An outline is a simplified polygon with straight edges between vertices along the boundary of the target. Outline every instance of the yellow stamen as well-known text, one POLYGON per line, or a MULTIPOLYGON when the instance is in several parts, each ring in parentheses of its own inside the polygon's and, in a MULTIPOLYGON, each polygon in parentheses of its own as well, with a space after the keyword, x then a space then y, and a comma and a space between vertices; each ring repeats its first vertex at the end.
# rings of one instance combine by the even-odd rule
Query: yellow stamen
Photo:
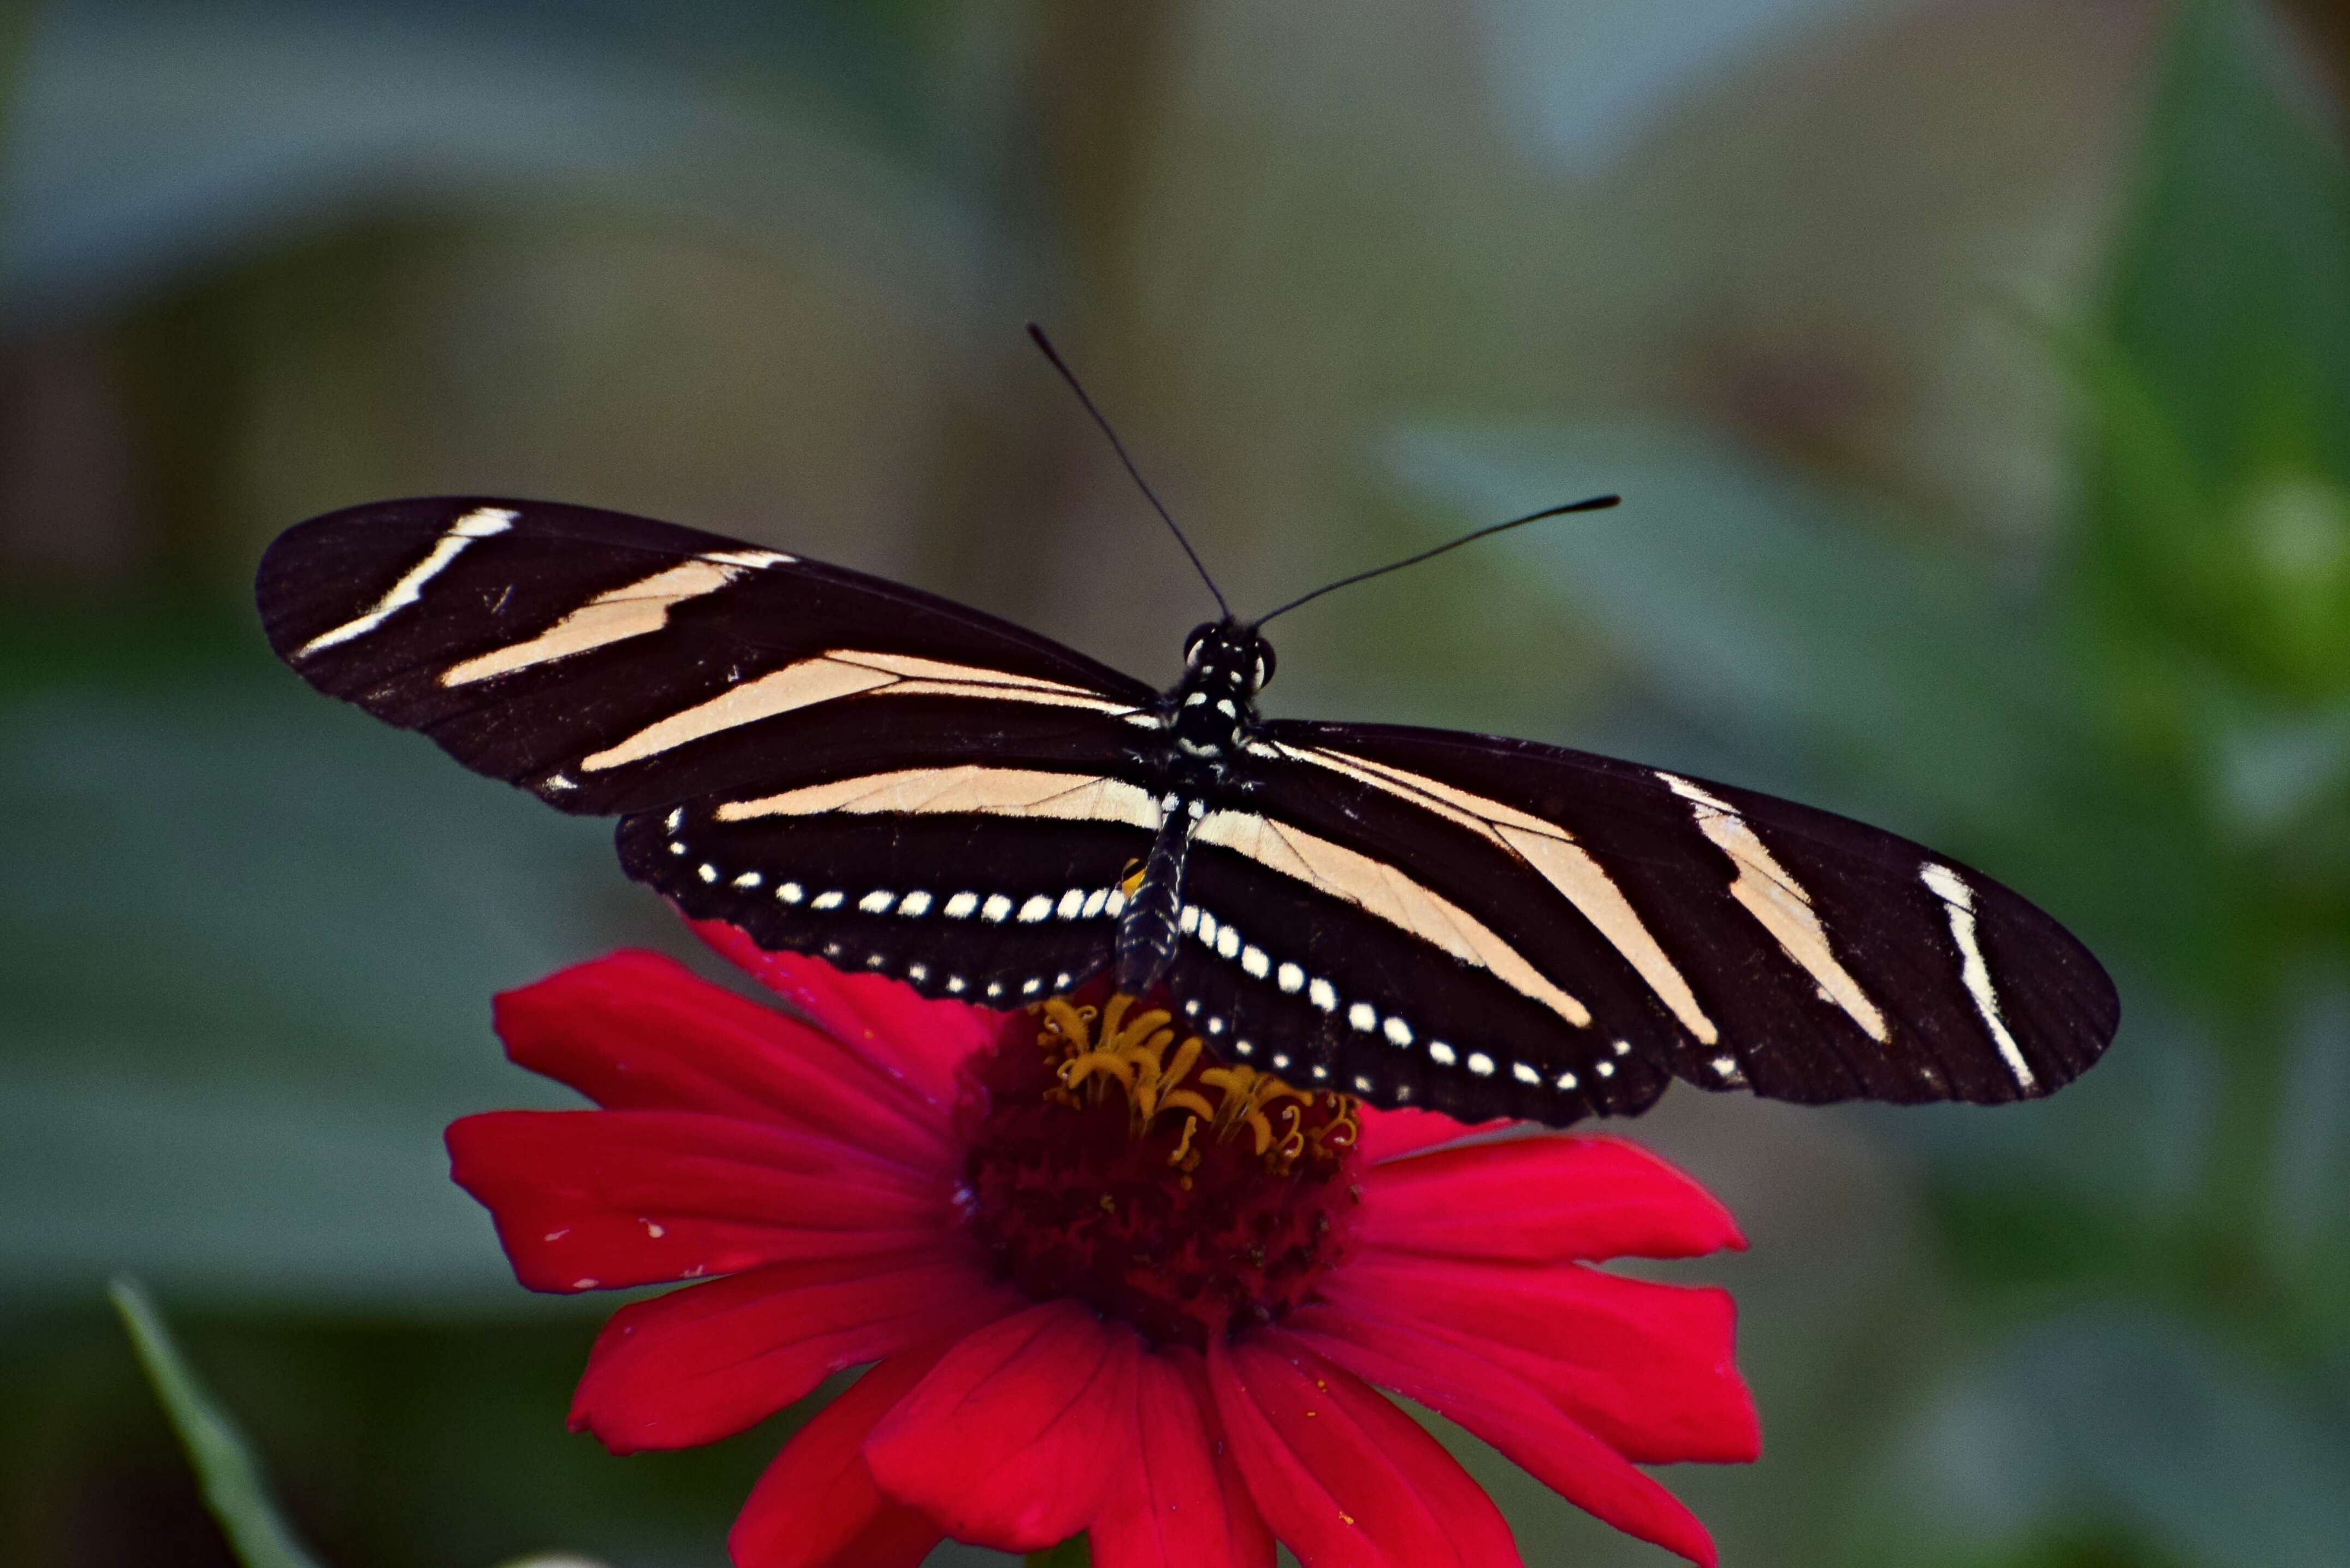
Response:
POLYGON ((1163 1114, 1180 1114, 1186 1118, 1169 1166, 1189 1171, 1201 1158, 1193 1141, 1202 1122, 1220 1142, 1249 1132, 1254 1151, 1275 1175, 1286 1173, 1307 1154, 1332 1160, 1355 1145, 1360 1131, 1354 1098, 1326 1092, 1317 1101, 1326 1117, 1309 1127, 1305 1112, 1318 1107, 1316 1096, 1251 1067, 1222 1064, 1201 1067, 1208 1047, 1196 1033, 1177 1039, 1168 1010, 1138 1008, 1139 998, 1121 992, 1110 996, 1098 1011, 1054 996, 1031 1008, 1043 1023, 1037 1044, 1055 1059, 1056 1087, 1046 1094, 1054 1102, 1075 1107, 1086 1093, 1097 1104, 1106 1085, 1115 1082, 1128 1102, 1131 1135, 1143 1137, 1163 1114))
POLYGON ((1314 1128, 1309 1136, 1316 1153, 1334 1158, 1357 1145, 1360 1131, 1358 1103, 1352 1096, 1327 1093, 1329 1119, 1314 1128))
POLYGON ((1201 1074, 1201 1084, 1222 1092, 1226 1099, 1217 1114, 1217 1130, 1222 1137, 1234 1137, 1243 1125, 1253 1134, 1255 1152, 1263 1156, 1274 1149, 1299 1117, 1298 1105, 1274 1105, 1284 1099, 1310 1105, 1310 1097, 1274 1076, 1245 1065, 1211 1068, 1201 1074), (1283 1130, 1277 1132, 1272 1119, 1277 1116, 1284 1121, 1283 1130))

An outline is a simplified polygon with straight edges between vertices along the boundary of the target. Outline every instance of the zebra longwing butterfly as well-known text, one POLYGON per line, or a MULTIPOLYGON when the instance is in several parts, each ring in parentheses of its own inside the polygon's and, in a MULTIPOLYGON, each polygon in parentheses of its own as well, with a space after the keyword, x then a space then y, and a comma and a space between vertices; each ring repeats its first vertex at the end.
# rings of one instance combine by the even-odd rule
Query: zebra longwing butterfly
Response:
POLYGON ((1253 701, 1274 670, 1259 629, 1228 616, 1191 634, 1181 678, 1162 692, 1018 627, 899 584, 688 528, 579 506, 467 498, 399 501, 335 512, 287 530, 261 563, 258 602, 273 647, 302 677, 567 812, 618 815, 621 863, 693 917, 731 920, 761 943, 898 977, 927 993, 1010 1009, 1109 973, 1128 992, 1162 984, 1191 1027, 1227 1059, 1387 1105, 1561 1124, 1645 1110, 1673 1078, 1789 1100, 2007 1101, 2045 1095, 2093 1064, 2117 1026, 2116 993, 2086 949, 2020 896, 1949 858, 1850 820, 1731 786, 1530 742, 1403 727, 1260 719, 1253 701))

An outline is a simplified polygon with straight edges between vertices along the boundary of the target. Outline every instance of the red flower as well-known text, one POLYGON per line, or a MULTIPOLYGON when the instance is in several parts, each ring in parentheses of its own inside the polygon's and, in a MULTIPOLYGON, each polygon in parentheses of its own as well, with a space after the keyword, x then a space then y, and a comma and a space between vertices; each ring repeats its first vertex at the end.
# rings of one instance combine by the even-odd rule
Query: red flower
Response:
POLYGON ((619 1452, 699 1444, 733 1433, 805 1397, 830 1372, 875 1364, 791 1439, 754 1490, 729 1542, 741 1568, 917 1563, 942 1535, 1020 1552, 1087 1532, 1104 1567, 1272 1563, 1276 1536, 1307 1565, 1515 1564, 1511 1532, 1484 1491, 1376 1383, 1448 1416, 1598 1518, 1711 1566, 1709 1534, 1638 1463, 1753 1459, 1756 1416, 1732 1360, 1733 1305, 1724 1292, 1640 1282, 1586 1266, 1614 1256, 1681 1257, 1744 1244, 1728 1213, 1690 1180, 1630 1144, 1555 1134, 1445 1147, 1465 1129, 1437 1115, 1378 1112, 1217 1064, 1127 1002, 1003 1015, 753 947, 730 927, 704 926, 707 940, 797 1006, 813 1027, 702 981, 662 957, 619 952, 500 997, 495 1022, 515 1062, 577 1087, 604 1110, 474 1115, 449 1129, 455 1179, 489 1208, 521 1282, 559 1292, 712 1279, 619 1310, 590 1355, 570 1419, 619 1452))

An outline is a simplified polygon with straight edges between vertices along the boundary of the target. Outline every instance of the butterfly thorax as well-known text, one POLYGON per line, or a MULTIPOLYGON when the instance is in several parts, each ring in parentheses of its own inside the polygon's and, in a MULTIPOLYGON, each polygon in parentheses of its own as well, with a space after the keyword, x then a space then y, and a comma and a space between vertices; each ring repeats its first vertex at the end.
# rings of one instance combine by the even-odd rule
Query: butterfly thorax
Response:
POLYGON ((1178 948, 1183 871, 1192 832, 1209 809, 1230 762, 1243 752, 1256 723, 1253 698, 1273 674, 1272 647, 1252 628, 1227 620, 1197 627, 1187 640, 1185 675, 1160 701, 1159 712, 1169 747, 1159 801, 1162 820, 1149 854, 1133 875, 1116 938, 1119 987, 1139 994, 1159 980, 1178 948))

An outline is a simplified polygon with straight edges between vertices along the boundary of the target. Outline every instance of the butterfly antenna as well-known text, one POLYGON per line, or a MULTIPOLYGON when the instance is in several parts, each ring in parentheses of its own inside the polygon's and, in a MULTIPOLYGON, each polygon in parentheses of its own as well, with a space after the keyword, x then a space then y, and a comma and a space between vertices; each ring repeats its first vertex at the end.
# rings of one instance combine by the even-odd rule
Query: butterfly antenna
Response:
POLYGON ((1131 478, 1174 535, 1214 597, 1226 620, 1232 618, 1230 608, 1191 542, 1139 472, 1116 431, 1038 325, 1031 321, 1026 327, 1027 334, 1065 380, 1108 441, 1131 478))
POLYGON ((1607 509, 1619 504, 1620 496, 1609 493, 1549 508, 1474 530, 1451 541, 1398 561, 1349 576, 1324 586, 1283 605, 1259 618, 1254 625, 1260 628, 1272 619, 1332 591, 1415 565, 1483 537, 1544 519, 1569 514, 1607 509))

